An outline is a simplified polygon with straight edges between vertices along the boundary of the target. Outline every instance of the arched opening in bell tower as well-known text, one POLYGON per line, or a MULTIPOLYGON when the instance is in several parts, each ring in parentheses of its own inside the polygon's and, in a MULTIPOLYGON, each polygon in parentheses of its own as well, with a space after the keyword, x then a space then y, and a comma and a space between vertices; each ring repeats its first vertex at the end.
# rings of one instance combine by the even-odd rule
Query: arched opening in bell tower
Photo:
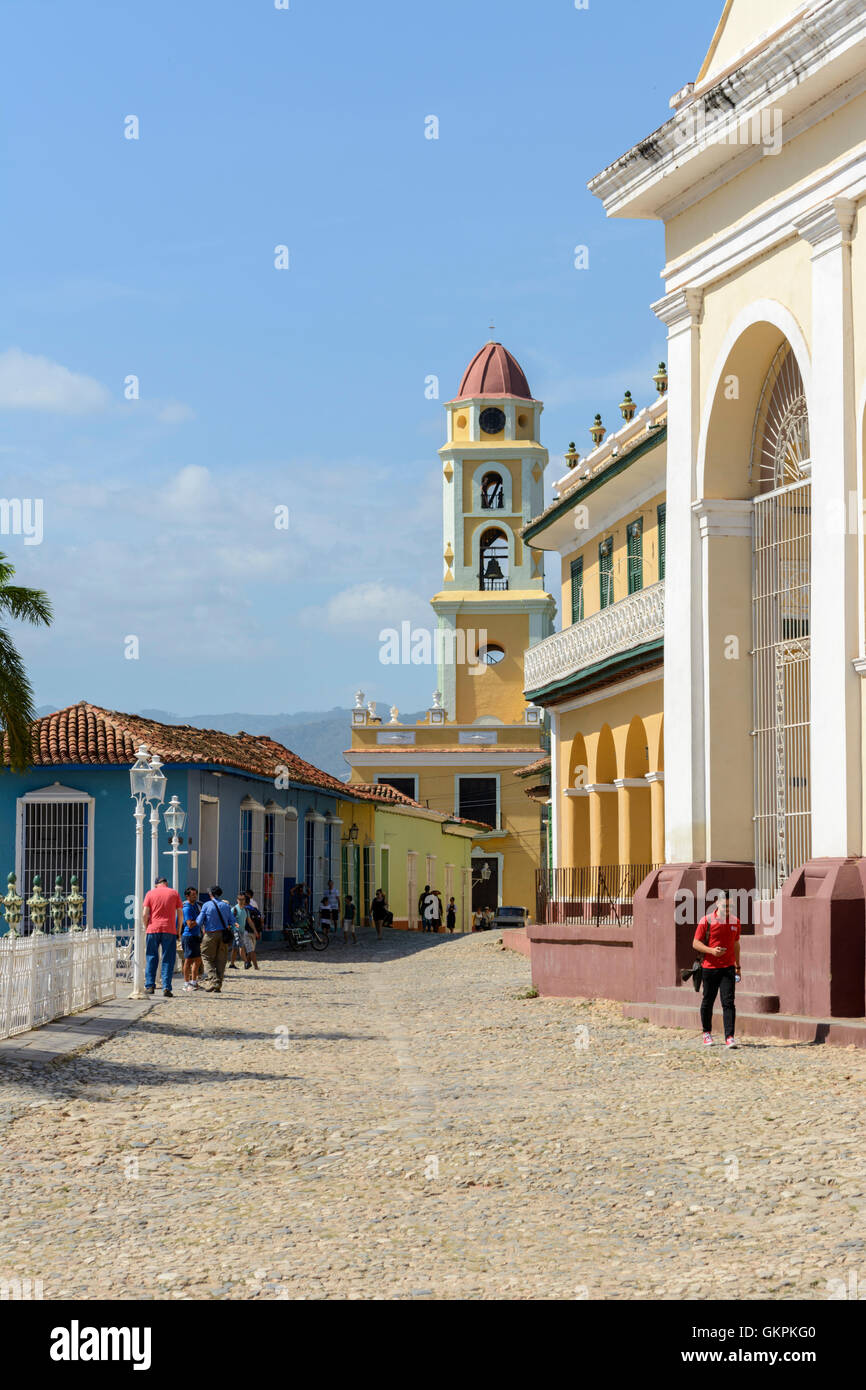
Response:
POLYGON ((508 541, 504 531, 497 528, 490 528, 484 532, 481 538, 479 550, 479 588, 483 591, 499 591, 508 589, 508 574, 509 566, 508 541))

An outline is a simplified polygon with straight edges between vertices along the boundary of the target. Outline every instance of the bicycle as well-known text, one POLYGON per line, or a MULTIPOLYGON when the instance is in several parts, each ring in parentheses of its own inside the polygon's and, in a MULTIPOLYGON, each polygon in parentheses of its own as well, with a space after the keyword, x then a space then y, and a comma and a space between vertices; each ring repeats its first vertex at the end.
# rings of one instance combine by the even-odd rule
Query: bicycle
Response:
POLYGON ((300 950, 309 946, 315 951, 323 951, 327 949, 329 943, 328 934, 322 931, 306 913, 298 913, 293 923, 283 927, 283 936, 285 944, 292 950, 300 950))

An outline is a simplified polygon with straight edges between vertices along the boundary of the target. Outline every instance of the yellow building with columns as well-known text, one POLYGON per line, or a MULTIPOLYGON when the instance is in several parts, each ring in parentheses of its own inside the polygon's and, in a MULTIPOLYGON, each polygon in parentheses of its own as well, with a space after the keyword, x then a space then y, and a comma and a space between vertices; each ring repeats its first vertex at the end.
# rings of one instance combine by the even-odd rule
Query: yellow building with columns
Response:
POLYGON ((594 448, 583 460, 572 445, 565 455, 569 470, 556 484, 558 497, 523 529, 523 540, 537 551, 555 552, 560 566, 562 628, 525 653, 525 697, 548 710, 551 729, 551 806, 552 870, 540 880, 540 905, 552 899, 571 908, 558 910, 559 920, 591 910, 594 916, 628 912, 635 887, 664 856, 663 644, 665 572, 667 379, 662 365, 656 377, 656 399, 639 413, 628 391, 620 405, 621 428, 607 436, 599 416, 591 430, 594 448))
POLYGON ((556 603, 544 588, 543 557, 525 546, 520 528, 543 507, 543 477, 549 456, 539 440, 542 403, 534 399, 522 368, 501 344, 490 341, 475 355, 465 372, 457 396, 446 404, 448 437, 441 450, 443 498, 443 588, 431 601, 437 623, 430 644, 439 683, 430 708, 417 724, 401 725, 396 709, 384 725, 359 691, 352 717, 352 746, 346 753, 353 783, 387 782, 430 808, 490 825, 473 839, 473 908, 511 904, 532 908, 535 901, 535 875, 542 858, 542 808, 527 798, 517 772, 544 752, 543 711, 524 700, 523 652, 550 634, 556 603))

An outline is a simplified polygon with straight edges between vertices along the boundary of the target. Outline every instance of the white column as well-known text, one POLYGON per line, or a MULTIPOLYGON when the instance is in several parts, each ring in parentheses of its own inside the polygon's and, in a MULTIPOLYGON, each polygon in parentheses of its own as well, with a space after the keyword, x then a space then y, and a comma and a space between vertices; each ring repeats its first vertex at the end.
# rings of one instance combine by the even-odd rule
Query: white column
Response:
POLYGON ((551 757, 551 799, 550 830, 552 849, 552 863, 554 868, 559 868, 563 864, 560 839, 561 835, 562 815, 560 807, 559 771, 560 753, 560 716, 552 707, 549 712, 551 731, 550 745, 551 757))
POLYGON ((858 531, 848 523, 851 496, 857 498, 857 483, 851 273, 851 239, 856 205, 841 197, 824 204, 797 221, 796 229, 812 248, 812 374, 808 401, 812 461, 811 756, 812 851, 815 857, 861 854, 860 691, 853 663, 859 654, 858 531))
POLYGON ((706 827, 704 763, 703 628, 701 564, 697 524, 690 507, 696 498, 696 466, 700 419, 700 376, 699 345, 703 295, 701 290, 686 289, 671 293, 653 305, 654 312, 668 327, 668 400, 664 687, 664 715, 666 731, 665 859, 675 862, 702 861, 706 853, 706 827))

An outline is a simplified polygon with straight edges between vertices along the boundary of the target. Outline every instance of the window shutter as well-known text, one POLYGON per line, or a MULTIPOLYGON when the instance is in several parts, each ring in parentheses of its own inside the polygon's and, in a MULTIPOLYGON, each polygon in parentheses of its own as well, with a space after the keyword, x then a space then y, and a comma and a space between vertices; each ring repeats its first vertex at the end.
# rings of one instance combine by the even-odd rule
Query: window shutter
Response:
POLYGON ((584 615, 583 574, 583 557, 571 561, 571 592, 572 624, 583 621, 584 615))
POLYGON ((666 503, 658 505, 657 512, 658 538, 658 577, 661 582, 665 577, 665 544, 666 522, 666 503))
POLYGON ((612 605, 613 601, 613 539, 610 537, 599 544, 599 565, 600 605, 602 609, 612 605))
POLYGON ((640 591, 643 587, 642 519, 637 519, 627 526, 628 588, 629 594, 640 591))

